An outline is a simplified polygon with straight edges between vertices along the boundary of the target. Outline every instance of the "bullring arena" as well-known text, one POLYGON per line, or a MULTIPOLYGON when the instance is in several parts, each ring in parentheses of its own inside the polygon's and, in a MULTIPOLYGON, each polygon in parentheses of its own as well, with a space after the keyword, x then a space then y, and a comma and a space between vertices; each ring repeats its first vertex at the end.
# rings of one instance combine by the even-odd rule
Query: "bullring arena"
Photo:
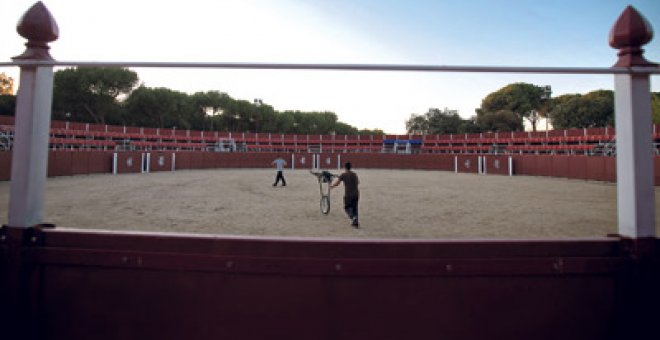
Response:
MULTIPOLYGON (((660 160, 658 156, 660 132, 649 120, 649 78, 660 71, 642 57, 641 47, 653 36, 647 21, 629 5, 610 32, 610 46, 620 49, 618 62, 612 69, 502 68, 413 68, 427 71, 593 73, 614 74, 617 132, 612 127, 556 131, 420 136, 378 136, 296 135, 191 131, 50 121, 53 66, 64 65, 51 59, 47 44, 58 37, 57 24, 40 1, 19 21, 18 32, 28 40, 27 51, 7 66, 21 66, 21 86, 17 95, 16 120, 0 124, 0 207, 6 207, 10 190, 9 219, 0 229, 0 306, 0 338, 59 339, 492 339, 623 339, 658 338, 660 267, 657 209, 660 160), (320 213, 318 184, 308 170, 322 168, 336 170, 343 162, 352 161, 361 179, 360 229, 352 229, 341 211, 341 191, 332 193, 332 210, 327 217, 320 213), (275 174, 269 163, 279 154, 290 160, 286 188, 271 186, 275 174)), ((335 65, 249 65, 258 68, 344 69, 335 65)), ((361 70, 413 70, 406 66, 353 65, 361 70)), ((237 67, 233 64, 209 64, 205 67, 237 67)), ((177 62, 161 67, 191 67, 177 62)))
MULTIPOLYGON (((274 169, 210 169, 169 172, 110 175, 106 174, 50 178, 47 185, 45 222, 53 223, 59 228, 72 228, 235 235, 345 238, 541 238, 598 237, 616 233, 616 185, 607 182, 528 176, 489 176, 437 171, 358 169, 361 182, 360 216, 361 228, 357 230, 350 227, 342 206, 343 189, 339 187, 331 192, 331 213, 326 216, 319 212, 319 191, 316 179, 306 170, 285 170, 288 186, 273 188, 274 169)), ((5 223, 9 194, 9 182, 0 182, 0 205, 3 209, 1 222, 5 223)), ((659 192, 656 188, 656 206, 660 201, 659 192)))

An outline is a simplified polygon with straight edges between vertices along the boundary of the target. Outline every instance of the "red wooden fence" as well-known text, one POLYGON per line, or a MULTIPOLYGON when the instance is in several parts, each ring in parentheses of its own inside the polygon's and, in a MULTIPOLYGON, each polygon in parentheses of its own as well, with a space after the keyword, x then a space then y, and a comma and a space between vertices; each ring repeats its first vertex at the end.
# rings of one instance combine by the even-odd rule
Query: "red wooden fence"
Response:
MULTIPOLYGON (((454 171, 456 165, 459 172, 478 173, 479 155, 417 154, 413 155, 353 153, 340 154, 336 153, 325 153, 318 156, 321 168, 328 169, 335 169, 350 161, 356 168, 409 169, 454 171)), ((512 155, 513 175, 543 176, 615 182, 616 178, 616 159, 611 157, 575 155, 512 155)), ((273 159, 278 155, 282 155, 291 167, 291 154, 277 153, 221 153, 199 152, 151 152, 149 171, 171 171, 173 161, 175 170, 217 168, 269 168, 273 159)), ((52 177, 112 172, 112 164, 113 152, 103 151, 49 151, 48 175, 52 177)), ((142 152, 119 152, 117 160, 118 173, 134 173, 143 171, 142 152)), ((508 156, 484 155, 482 159, 482 173, 508 175, 508 156)), ((5 181, 10 179, 11 160, 10 152, 4 151, 0 153, 0 180, 5 181)), ((314 154, 294 154, 295 169, 312 169, 314 154)), ((660 157, 655 157, 655 183, 660 186, 660 157)))

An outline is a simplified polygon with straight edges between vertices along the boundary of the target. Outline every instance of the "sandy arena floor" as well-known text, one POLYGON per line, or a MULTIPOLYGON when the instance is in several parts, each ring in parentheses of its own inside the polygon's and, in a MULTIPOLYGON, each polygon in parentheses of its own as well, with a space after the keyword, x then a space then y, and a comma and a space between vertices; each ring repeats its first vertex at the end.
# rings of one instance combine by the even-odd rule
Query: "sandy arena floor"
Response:
MULTIPOLYGON (((356 170, 361 180, 360 229, 351 228, 342 206, 343 186, 332 191, 331 198, 331 212, 328 216, 320 214, 319 205, 320 196, 317 180, 305 170, 286 171, 287 187, 272 187, 275 170, 234 170, 201 170, 129 175, 98 175, 52 178, 48 180, 45 222, 56 224, 58 228, 74 228, 245 235, 351 238, 551 238, 604 236, 616 232, 616 186, 610 183, 538 177, 484 176, 431 171, 356 170)), ((0 182, 0 223, 7 224, 9 182, 0 182)), ((656 189, 656 210, 660 210, 660 190, 656 189)), ((656 229, 660 231, 660 224, 656 217, 656 229)))

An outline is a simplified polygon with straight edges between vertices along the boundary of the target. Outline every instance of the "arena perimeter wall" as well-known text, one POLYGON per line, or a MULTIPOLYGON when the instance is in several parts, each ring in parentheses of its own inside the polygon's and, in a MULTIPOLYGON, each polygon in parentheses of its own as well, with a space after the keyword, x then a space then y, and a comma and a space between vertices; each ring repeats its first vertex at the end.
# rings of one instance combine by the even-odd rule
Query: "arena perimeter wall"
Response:
MULTIPOLYGON (((286 159, 290 168, 301 169, 310 169, 315 165, 325 169, 340 169, 344 162, 351 161, 356 169, 401 169, 434 170, 509 175, 509 156, 499 155, 484 155, 481 163, 478 155, 420 154, 407 155, 403 154, 337 153, 308 154, 246 153, 176 152, 153 151, 147 159, 145 152, 117 152, 117 173, 130 173, 198 169, 231 168, 270 168, 272 160, 279 155, 286 159)), ((616 181, 616 159, 612 157, 573 155, 511 155, 514 175, 540 176, 605 181, 612 182, 616 181)), ((52 177, 104 173, 113 173, 113 156, 116 152, 106 151, 49 151, 48 177, 52 177)), ((0 154, 0 180, 5 181, 10 179, 11 153, 3 150, 0 154)), ((655 157, 655 184, 660 186, 660 157, 655 157)))

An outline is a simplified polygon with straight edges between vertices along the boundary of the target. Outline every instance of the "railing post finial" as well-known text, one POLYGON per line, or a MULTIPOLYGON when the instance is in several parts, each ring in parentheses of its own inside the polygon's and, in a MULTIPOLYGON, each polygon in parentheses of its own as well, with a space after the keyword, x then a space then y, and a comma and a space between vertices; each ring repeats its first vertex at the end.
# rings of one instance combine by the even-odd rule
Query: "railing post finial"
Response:
POLYGON ((645 59, 643 55, 644 50, 640 47, 651 41, 653 34, 653 30, 649 22, 633 7, 629 5, 621 14, 612 28, 609 35, 609 43, 612 48, 619 49, 617 63, 613 66, 618 67, 645 66, 653 66, 658 65, 645 59))
POLYGON ((59 36, 59 29, 55 20, 50 12, 42 2, 38 1, 22 16, 17 25, 17 32, 29 41, 24 45, 28 48, 22 54, 11 59, 53 60, 49 52, 48 43, 56 40, 59 36))

